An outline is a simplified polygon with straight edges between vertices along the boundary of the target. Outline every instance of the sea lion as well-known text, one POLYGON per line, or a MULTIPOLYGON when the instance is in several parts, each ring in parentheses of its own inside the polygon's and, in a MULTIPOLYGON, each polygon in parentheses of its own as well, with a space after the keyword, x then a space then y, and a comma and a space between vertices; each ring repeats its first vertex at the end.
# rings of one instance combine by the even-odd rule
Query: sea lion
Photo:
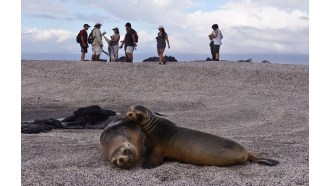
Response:
POLYGON ((142 156, 145 150, 145 146, 146 138, 144 134, 138 125, 131 121, 127 121, 126 119, 119 119, 112 122, 105 128, 101 134, 100 139, 102 150, 104 157, 117 167, 127 169, 132 167, 138 163, 142 156))
POLYGON ((137 105, 135 106, 131 106, 126 115, 126 120, 133 121, 139 125, 146 136, 148 144, 150 147, 146 154, 146 158, 142 165, 145 168, 153 168, 162 164, 164 159, 202 166, 226 166, 242 164, 249 161, 271 166, 278 164, 279 161, 257 157, 253 155, 241 144, 232 140, 206 133, 186 128, 180 127, 167 119, 156 115, 144 106, 137 105))

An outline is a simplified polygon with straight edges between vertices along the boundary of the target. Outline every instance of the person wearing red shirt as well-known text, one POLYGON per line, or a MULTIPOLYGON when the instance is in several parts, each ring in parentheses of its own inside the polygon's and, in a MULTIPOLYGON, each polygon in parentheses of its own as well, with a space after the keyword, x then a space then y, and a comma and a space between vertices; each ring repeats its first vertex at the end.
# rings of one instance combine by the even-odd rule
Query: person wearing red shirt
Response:
POLYGON ((87 47, 88 49, 88 44, 87 40, 88 36, 87 30, 88 30, 90 26, 88 24, 84 24, 83 27, 82 31, 81 29, 80 32, 81 40, 80 44, 81 48, 81 61, 84 61, 85 59, 85 54, 88 52, 87 47))

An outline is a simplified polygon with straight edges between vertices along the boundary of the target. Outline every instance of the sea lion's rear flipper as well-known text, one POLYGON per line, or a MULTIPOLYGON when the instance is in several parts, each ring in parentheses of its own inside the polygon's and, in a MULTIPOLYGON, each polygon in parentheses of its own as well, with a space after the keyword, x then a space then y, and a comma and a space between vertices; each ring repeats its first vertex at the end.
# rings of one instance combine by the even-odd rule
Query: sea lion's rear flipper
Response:
POLYGON ((260 159, 262 160, 253 161, 253 163, 257 163, 263 165, 270 166, 274 166, 280 163, 278 162, 280 161, 269 159, 260 159))
POLYGON ((246 159, 250 162, 257 163, 261 165, 271 166, 275 166, 275 165, 279 164, 279 161, 271 159, 261 158, 255 156, 250 153, 249 152, 248 159, 246 159))

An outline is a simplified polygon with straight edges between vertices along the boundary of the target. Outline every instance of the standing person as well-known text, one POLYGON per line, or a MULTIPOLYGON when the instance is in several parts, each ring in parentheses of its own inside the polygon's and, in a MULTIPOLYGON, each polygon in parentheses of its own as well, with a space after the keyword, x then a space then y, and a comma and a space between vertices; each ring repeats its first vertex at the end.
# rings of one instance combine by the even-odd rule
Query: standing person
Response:
POLYGON ((213 51, 214 49, 213 50, 214 46, 214 42, 209 36, 210 40, 210 44, 209 44, 212 58, 212 60, 215 60, 215 56, 213 51))
POLYGON ((80 30, 80 35, 81 39, 80 37, 81 54, 81 61, 84 61, 85 59, 85 54, 89 51, 87 50, 88 46, 87 39, 88 35, 87 30, 89 29, 90 25, 86 24, 85 25, 84 23, 83 28, 84 29, 80 30))
POLYGON ((111 61, 113 62, 117 62, 118 60, 119 43, 120 37, 119 29, 116 26, 114 29, 113 27, 114 34, 110 37, 109 44, 111 56, 111 61))
POLYGON ((159 31, 157 38, 156 36, 157 44, 157 50, 159 57, 159 61, 160 59, 159 64, 161 64, 162 65, 166 63, 166 61, 164 61, 164 56, 163 56, 166 46, 166 41, 168 45, 169 50, 170 48, 170 46, 167 33, 166 33, 164 28, 163 26, 159 26, 158 28, 160 32, 159 31))
POLYGON ((120 47, 121 49, 125 43, 125 49, 126 61, 129 62, 133 62, 133 52, 135 48, 137 45, 137 40, 136 35, 137 35, 135 30, 131 28, 131 25, 128 21, 125 26, 127 32, 123 41, 121 41, 122 43, 120 47))
POLYGON ((220 57, 220 45, 222 44, 222 40, 223 36, 222 33, 219 28, 217 24, 213 24, 212 27, 213 31, 209 36, 210 40, 211 38, 214 43, 213 48, 213 57, 212 55, 213 60, 218 61, 219 61, 220 57))
MULTIPOLYGON (((92 56, 91 60, 94 61, 100 61, 100 56, 102 52, 103 43, 102 42, 102 35, 100 29, 102 25, 101 23, 96 23, 94 27, 92 35, 94 39, 93 40, 92 47, 93 51, 92 52, 92 56)), ((104 32, 103 35, 105 34, 104 32)))

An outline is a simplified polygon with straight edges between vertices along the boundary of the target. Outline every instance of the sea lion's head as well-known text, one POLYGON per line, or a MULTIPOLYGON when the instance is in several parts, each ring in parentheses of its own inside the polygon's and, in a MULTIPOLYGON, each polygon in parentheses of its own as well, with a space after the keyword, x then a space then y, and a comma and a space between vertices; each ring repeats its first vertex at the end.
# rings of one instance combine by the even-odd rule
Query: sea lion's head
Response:
POLYGON ((112 154, 110 159, 111 161, 116 167, 123 168, 127 169, 133 167, 138 161, 138 159, 136 151, 133 145, 131 144, 124 144, 126 145, 117 148, 112 154))
POLYGON ((147 123, 153 113, 150 110, 143 106, 139 105, 134 105, 132 106, 131 106, 126 114, 126 119, 129 121, 133 121, 143 126, 146 122, 147 123))

